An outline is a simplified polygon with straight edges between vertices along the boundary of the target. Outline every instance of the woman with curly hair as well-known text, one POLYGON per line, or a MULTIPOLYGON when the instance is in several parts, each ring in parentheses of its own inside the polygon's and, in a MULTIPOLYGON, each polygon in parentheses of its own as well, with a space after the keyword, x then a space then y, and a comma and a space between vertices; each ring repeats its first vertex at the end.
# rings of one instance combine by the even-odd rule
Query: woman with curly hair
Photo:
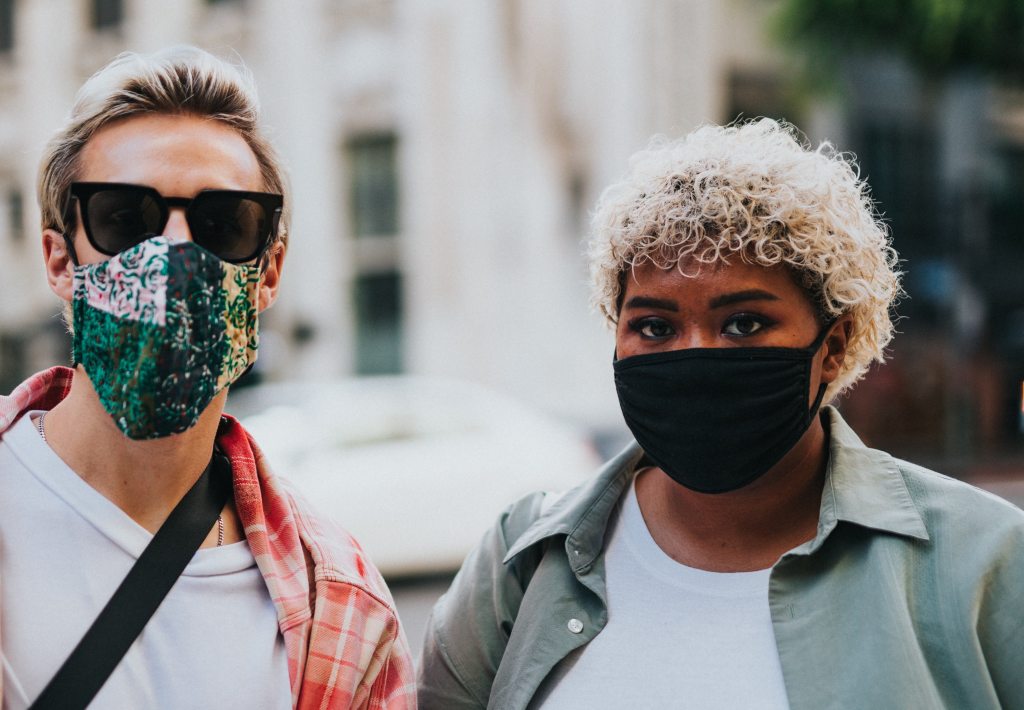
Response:
POLYGON ((790 126, 764 120, 728 127, 706 126, 677 141, 658 140, 633 157, 627 177, 604 192, 596 213, 590 252, 596 304, 615 328, 614 379, 624 417, 636 440, 592 479, 562 496, 535 494, 512 505, 480 543, 434 610, 420 670, 421 708, 567 709, 624 708, 1024 708, 1024 603, 1024 513, 994 496, 864 446, 830 403, 880 361, 893 332, 890 308, 901 292, 898 260, 852 159, 826 144, 811 150, 790 126))

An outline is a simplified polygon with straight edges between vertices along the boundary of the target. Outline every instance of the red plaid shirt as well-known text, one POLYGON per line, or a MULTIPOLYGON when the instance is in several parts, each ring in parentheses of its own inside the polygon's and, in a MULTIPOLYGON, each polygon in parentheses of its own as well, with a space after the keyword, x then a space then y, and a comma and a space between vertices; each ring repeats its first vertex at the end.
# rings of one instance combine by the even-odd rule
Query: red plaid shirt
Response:
MULTIPOLYGON (((293 704, 298 709, 331 709, 402 710, 416 706, 414 672, 406 639, 400 629, 394 605, 384 581, 353 538, 331 522, 315 515, 271 473, 254 441, 237 421, 227 416, 230 425, 222 426, 217 442, 232 463, 235 504, 249 544, 275 605, 287 652, 293 704)), ((27 411, 52 409, 69 392, 74 370, 58 367, 34 375, 7 396, 0 395, 0 435, 27 411)))

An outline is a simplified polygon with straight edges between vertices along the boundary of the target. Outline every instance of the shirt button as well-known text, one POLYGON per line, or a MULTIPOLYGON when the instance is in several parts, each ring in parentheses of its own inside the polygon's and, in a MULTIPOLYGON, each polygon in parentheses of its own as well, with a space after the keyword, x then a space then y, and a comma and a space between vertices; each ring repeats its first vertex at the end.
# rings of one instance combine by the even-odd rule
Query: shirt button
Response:
POLYGON ((572 633, 577 634, 581 633, 584 627, 583 623, 579 619, 573 618, 568 621, 567 627, 572 633))

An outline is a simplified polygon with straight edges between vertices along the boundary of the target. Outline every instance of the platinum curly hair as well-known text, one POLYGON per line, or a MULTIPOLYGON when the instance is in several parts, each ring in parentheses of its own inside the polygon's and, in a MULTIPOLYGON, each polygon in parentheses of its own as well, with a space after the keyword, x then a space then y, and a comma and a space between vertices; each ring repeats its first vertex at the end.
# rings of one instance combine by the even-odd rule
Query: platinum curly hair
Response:
POLYGON ((829 387, 825 399, 830 402, 864 375, 873 361, 881 363, 895 330, 890 309, 902 292, 898 257, 852 156, 838 151, 827 141, 813 150, 793 126, 768 119, 727 126, 706 125, 675 141, 657 136, 646 149, 631 156, 627 177, 604 190, 594 214, 589 251, 594 305, 614 324, 618 319, 625 279, 633 267, 648 262, 689 275, 695 267, 725 263, 732 257, 765 267, 788 266, 810 296, 824 322, 849 313, 853 327, 841 373, 829 387))

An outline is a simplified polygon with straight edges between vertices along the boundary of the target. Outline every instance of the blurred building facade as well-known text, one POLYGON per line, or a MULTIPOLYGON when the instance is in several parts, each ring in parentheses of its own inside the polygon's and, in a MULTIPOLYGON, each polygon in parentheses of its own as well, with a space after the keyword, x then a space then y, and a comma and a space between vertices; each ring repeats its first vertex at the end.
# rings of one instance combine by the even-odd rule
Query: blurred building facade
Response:
POLYGON ((46 286, 41 266, 34 187, 40 147, 66 114, 77 86, 121 50, 146 51, 185 41, 230 58, 241 58, 257 77, 267 123, 291 170, 294 191, 293 234, 280 301, 266 316, 260 371, 270 379, 404 371, 458 375, 515 393, 537 405, 592 425, 608 425, 618 419, 610 373, 612 338, 598 316, 590 312, 582 244, 590 210, 601 188, 625 170, 626 158, 656 132, 677 134, 727 113, 729 72, 741 62, 761 66, 755 23, 739 2, 641 0, 626 4, 604 0, 507 0, 491 3, 452 0, 310 0, 291 4, 266 0, 0 0, 5 25, 0 62, 0 240, 10 257, 0 263, 3 297, 0 306, 0 371, 6 389, 33 368, 68 358, 54 298, 46 286), (743 18, 744 43, 719 41, 736 34, 735 17, 743 18))
POLYGON ((1024 199, 1024 95, 968 68, 941 76, 926 76, 895 56, 849 56, 839 74, 846 146, 853 149, 892 230, 894 242, 904 262, 906 297, 899 305, 899 334, 893 344, 891 366, 877 369, 851 396, 845 407, 869 438, 882 442, 894 440, 909 454, 965 476, 989 474, 973 468, 979 459, 1021 470, 1024 363, 1024 199))
POLYGON ((810 100, 792 92, 792 63, 766 32, 775 3, 758 0, 307 0, 291 3, 256 0, 0 0, 0 244, 8 257, 0 261, 0 383, 6 391, 27 372, 67 358, 67 346, 41 266, 34 187, 40 147, 66 114, 77 86, 120 50, 149 51, 183 41, 244 62, 256 76, 268 125, 291 170, 294 197, 293 237, 279 302, 265 317, 260 374, 275 379, 400 372, 455 375, 509 391, 542 408, 598 429, 621 425, 611 379, 612 336, 589 306, 583 246, 589 212, 603 187, 625 171, 627 157, 656 133, 682 134, 702 122, 765 114, 790 119, 816 140, 825 137, 858 153, 909 263, 905 358, 898 338, 894 374, 874 373, 845 405, 878 445, 969 456, 980 450, 1019 451, 1020 380, 1024 377, 1024 319, 1019 272, 1024 263, 1019 224, 1024 135, 1020 99, 975 77, 961 77, 937 89, 893 62, 851 61, 840 98, 810 100), (893 388, 904 391, 915 417, 879 408, 893 388), (919 428, 890 436, 896 424, 914 420, 919 428))

